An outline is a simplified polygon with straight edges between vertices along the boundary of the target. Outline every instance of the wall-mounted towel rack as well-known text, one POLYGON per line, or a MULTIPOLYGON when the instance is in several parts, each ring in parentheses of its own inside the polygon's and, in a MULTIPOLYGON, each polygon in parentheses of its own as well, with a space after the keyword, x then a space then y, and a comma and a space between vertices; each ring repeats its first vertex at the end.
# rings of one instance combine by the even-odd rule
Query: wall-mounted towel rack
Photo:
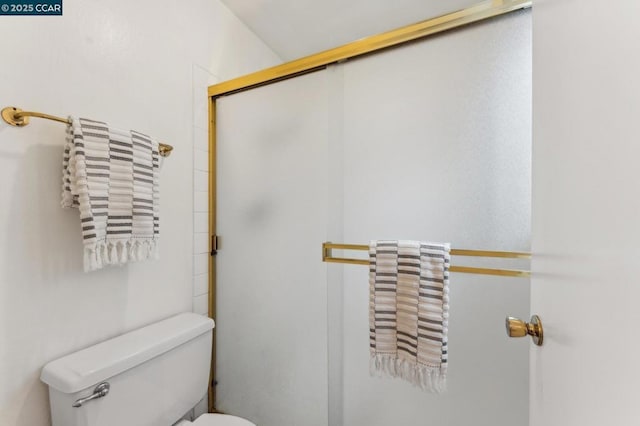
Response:
MULTIPOLYGON (((9 106, 1 110, 1 115, 5 122, 13 126, 19 127, 23 127, 29 124, 29 117, 33 117, 42 118, 67 124, 71 124, 68 119, 38 112, 24 111, 16 107, 9 106)), ((161 156, 168 157, 173 149, 173 146, 163 143, 159 143, 159 152, 161 156)))
MULTIPOLYGON (((332 256, 332 249, 363 251, 369 251, 369 245, 345 244, 338 244, 327 242, 322 243, 322 258, 323 262, 367 265, 369 264, 368 259, 342 258, 332 256)), ((484 250, 451 249, 450 255, 455 256, 461 256, 491 258, 520 259, 530 259, 532 254, 524 252, 488 251, 484 250)), ((530 277, 530 271, 524 270, 486 268, 462 266, 456 266, 452 265, 449 270, 453 272, 477 274, 516 277, 530 277)))

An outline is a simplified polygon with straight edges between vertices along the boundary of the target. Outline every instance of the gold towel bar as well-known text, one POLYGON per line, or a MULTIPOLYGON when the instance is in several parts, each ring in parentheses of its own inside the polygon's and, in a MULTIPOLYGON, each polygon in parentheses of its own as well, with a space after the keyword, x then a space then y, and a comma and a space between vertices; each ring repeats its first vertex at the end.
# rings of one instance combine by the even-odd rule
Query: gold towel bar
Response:
MULTIPOLYGON (((29 117, 33 117, 42 118, 67 124, 71 124, 68 119, 38 112, 24 111, 16 107, 6 107, 0 112, 4 121, 13 126, 19 127, 23 127, 29 124, 29 117)), ((159 152, 161 156, 168 157, 173 149, 173 146, 163 143, 159 143, 159 152)))
MULTIPOLYGON (((368 251, 369 245, 343 244, 338 244, 326 242, 322 244, 322 258, 323 262, 367 265, 370 263, 367 259, 340 258, 332 256, 332 249, 368 251)), ((451 249, 451 256, 487 257, 492 258, 531 259, 531 253, 522 252, 488 251, 484 250, 451 249)), ((449 271, 454 272, 513 277, 530 277, 530 271, 522 270, 500 269, 459 266, 451 266, 449 271)))

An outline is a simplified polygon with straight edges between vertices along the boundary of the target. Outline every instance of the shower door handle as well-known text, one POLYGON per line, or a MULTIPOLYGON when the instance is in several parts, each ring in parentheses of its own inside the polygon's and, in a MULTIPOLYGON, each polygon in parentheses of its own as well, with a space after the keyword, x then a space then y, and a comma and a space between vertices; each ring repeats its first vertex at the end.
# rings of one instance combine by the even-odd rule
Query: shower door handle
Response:
POLYGON ((507 334, 510 337, 523 337, 530 335, 534 343, 539 346, 542 346, 544 337, 542 324, 540 319, 537 315, 533 315, 529 323, 527 323, 520 319, 508 316, 505 322, 507 334))

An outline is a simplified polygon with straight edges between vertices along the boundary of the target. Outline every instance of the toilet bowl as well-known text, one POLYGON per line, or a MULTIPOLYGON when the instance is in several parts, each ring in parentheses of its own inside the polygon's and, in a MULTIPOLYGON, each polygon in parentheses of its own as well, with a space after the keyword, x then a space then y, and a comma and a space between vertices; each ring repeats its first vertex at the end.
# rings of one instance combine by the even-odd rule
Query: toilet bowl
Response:
POLYGON ((185 421, 179 423, 175 426, 186 426, 190 425, 197 426, 256 426, 255 424, 241 418, 229 415, 219 414, 204 414, 199 417, 193 422, 185 421))
MULTIPOLYGON (((170 426, 175 424, 204 397, 208 389, 211 359, 213 319, 192 313, 184 313, 108 340, 51 362, 42 369, 41 380, 49 386, 49 392, 52 426, 170 426)), ((257 426, 247 420, 229 415, 217 414, 204 414, 192 422, 182 421, 175 426, 257 426)))

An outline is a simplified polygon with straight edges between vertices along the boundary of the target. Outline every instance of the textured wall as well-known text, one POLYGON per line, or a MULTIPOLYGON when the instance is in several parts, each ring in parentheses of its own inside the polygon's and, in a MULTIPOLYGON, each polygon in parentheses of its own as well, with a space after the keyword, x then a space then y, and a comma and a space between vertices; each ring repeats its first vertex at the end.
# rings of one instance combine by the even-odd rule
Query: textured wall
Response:
POLYGON ((194 189, 202 191, 201 182, 194 186, 194 145, 201 149, 206 135, 206 101, 205 86, 275 64, 279 59, 218 1, 123 1, 67 0, 62 17, 0 17, 0 50, 3 56, 0 71, 0 106, 12 105, 59 115, 75 114, 107 121, 119 127, 132 128, 152 134, 176 147, 173 154, 164 163, 161 173, 161 261, 114 267, 89 274, 82 273, 82 248, 78 213, 59 208, 62 148, 65 133, 62 124, 34 119, 29 127, 20 130, 0 123, 0 302, 0 422, 4 426, 45 426, 49 424, 48 390, 39 380, 40 369, 48 361, 117 334, 182 311, 192 311, 194 264, 194 230, 202 231, 194 226, 194 189))

